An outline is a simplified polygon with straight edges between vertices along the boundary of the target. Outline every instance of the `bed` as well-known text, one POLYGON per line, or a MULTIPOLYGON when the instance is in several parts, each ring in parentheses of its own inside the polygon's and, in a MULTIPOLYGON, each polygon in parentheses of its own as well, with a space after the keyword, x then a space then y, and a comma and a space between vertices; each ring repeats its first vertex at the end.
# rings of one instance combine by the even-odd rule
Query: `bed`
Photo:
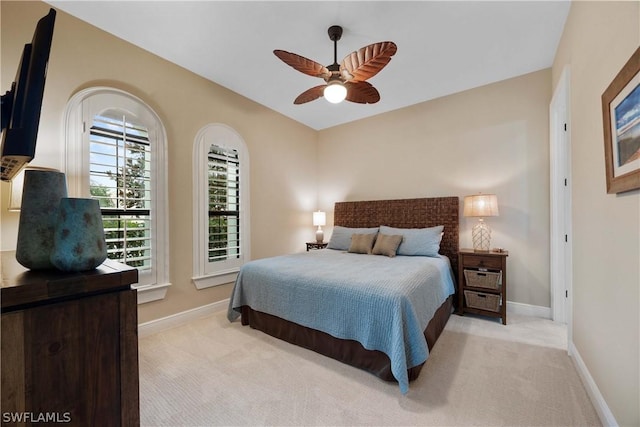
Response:
POLYGON ((417 378, 431 349, 442 331, 452 311, 457 267, 459 201, 457 197, 428 198, 335 203, 333 226, 360 229, 384 226, 400 229, 424 229, 429 227, 444 226, 437 256, 386 256, 349 253, 343 250, 325 249, 252 261, 244 265, 239 274, 230 299, 228 318, 233 321, 240 317, 242 324, 369 372, 386 381, 397 381, 402 393, 408 392, 409 382, 417 378))

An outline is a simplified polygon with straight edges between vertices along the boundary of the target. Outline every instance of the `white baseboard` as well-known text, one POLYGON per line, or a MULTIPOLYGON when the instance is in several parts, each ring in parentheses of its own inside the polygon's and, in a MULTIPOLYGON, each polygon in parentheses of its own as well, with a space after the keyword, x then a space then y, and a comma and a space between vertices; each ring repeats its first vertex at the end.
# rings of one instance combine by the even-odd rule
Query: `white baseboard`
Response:
POLYGON ((552 319, 552 311, 550 307, 537 306, 533 305, 509 301, 507 301, 507 313, 548 319, 552 319))
POLYGON ((617 427, 618 424, 597 386, 586 366, 573 342, 569 341, 569 354, 573 360, 579 375, 594 407, 603 425, 606 426, 617 427))
POLYGON ((226 310, 229 303, 229 299, 227 299, 178 313, 162 318, 143 323, 138 325, 138 336, 141 338, 166 330, 215 313, 222 310, 226 310))

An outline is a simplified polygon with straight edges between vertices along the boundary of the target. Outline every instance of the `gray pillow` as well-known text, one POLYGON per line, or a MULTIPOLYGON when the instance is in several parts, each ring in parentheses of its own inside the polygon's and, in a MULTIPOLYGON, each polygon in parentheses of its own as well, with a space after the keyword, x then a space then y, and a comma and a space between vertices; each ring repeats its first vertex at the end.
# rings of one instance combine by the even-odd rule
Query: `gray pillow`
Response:
POLYGON ((395 257, 396 255, 397 249, 400 245, 403 239, 403 235, 390 235, 379 233, 376 239, 372 252, 375 255, 384 255, 390 257, 395 257))
POLYGON ((370 228, 351 228, 339 226, 334 226, 334 228, 329 242, 327 248, 347 251, 351 244, 351 236, 354 234, 376 234, 378 231, 378 227, 370 228))
POLYGON ((374 243, 374 240, 376 240, 376 234, 360 234, 354 233, 351 237, 351 243, 348 252, 353 253, 367 254, 371 254, 374 243))
POLYGON ((386 226, 380 226, 380 233, 392 235, 403 235, 403 240, 397 251, 397 255, 418 256, 426 256, 437 257, 439 252, 444 226, 440 226, 417 229, 410 229, 394 228, 386 226))

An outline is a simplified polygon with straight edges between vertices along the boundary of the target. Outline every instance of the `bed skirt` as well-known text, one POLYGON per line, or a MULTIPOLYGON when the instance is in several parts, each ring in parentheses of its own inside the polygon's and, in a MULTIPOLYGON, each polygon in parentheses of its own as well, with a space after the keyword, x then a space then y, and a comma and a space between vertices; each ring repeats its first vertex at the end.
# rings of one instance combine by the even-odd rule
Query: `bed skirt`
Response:
MULTIPOLYGON (((241 323, 280 339, 299 346, 309 349, 326 356, 369 372, 386 381, 396 381, 391 371, 390 359, 385 353, 375 350, 367 350, 358 341, 339 339, 326 333, 299 325, 276 316, 254 310, 247 306, 241 306, 241 323)), ((437 310, 424 332, 428 347, 430 351, 443 330, 452 311, 452 295, 437 310)), ((419 375, 424 363, 408 369, 409 382, 415 380, 419 375)))

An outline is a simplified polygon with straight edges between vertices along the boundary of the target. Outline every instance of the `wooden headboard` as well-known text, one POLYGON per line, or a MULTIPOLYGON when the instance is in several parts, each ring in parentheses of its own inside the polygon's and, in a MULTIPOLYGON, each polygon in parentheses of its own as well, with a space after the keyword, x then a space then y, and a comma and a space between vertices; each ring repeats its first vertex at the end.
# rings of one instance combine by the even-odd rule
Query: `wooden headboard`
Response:
POLYGON ((334 225, 357 228, 366 227, 376 227, 383 225, 399 228, 423 228, 444 225, 444 233, 440 248, 440 253, 448 257, 451 263, 454 274, 457 276, 458 268, 459 228, 459 197, 437 197, 429 198, 344 202, 336 202, 334 209, 334 225))

